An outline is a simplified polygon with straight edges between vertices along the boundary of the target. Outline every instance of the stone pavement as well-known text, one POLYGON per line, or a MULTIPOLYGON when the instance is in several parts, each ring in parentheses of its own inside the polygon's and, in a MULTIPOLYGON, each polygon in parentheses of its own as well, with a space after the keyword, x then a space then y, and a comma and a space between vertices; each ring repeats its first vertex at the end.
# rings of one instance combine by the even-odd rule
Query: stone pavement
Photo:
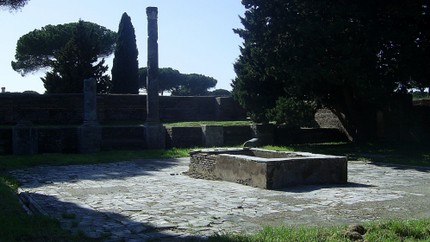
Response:
POLYGON ((77 232, 81 231, 90 237, 102 238, 106 241, 144 241, 154 239, 181 241, 187 239, 203 240, 214 233, 236 232, 241 233, 252 233, 266 225, 336 225, 392 218, 430 218, 430 170, 425 168, 375 164, 360 162, 348 162, 349 184, 342 186, 300 186, 278 191, 260 189, 229 182, 193 179, 182 173, 188 170, 189 158, 163 160, 144 160, 92 165, 58 166, 46 166, 10 172, 23 184, 19 190, 20 196, 30 208, 58 219, 64 228, 77 232))

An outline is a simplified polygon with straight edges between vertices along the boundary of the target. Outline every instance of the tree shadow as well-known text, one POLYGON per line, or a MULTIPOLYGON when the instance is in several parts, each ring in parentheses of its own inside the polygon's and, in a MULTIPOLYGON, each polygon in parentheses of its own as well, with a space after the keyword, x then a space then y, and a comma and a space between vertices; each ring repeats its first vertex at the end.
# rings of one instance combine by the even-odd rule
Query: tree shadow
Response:
POLYGON ((74 234, 82 233, 87 237, 96 241, 189 241, 203 241, 207 240, 207 236, 187 233, 174 226, 157 227, 149 223, 134 221, 123 215, 109 211, 104 212, 93 209, 88 206, 81 206, 77 204, 69 202, 61 201, 52 196, 35 193, 24 193, 19 194, 20 199, 27 208, 34 214, 40 214, 51 217, 59 221, 62 228, 74 234))
POLYGON ((398 164, 393 163, 375 162, 370 162, 369 164, 381 167, 391 168, 395 170, 414 170, 420 172, 429 173, 430 171, 430 167, 422 166, 417 166, 398 164))
POLYGON ((175 158, 171 159, 146 159, 111 163, 93 164, 77 165, 55 166, 40 166, 27 169, 9 171, 9 173, 19 181, 26 188, 34 188, 51 184, 68 182, 69 183, 74 183, 85 180, 97 181, 108 180, 122 180, 133 177, 142 176, 151 176, 160 171, 174 166, 178 166, 177 172, 185 172, 188 168, 188 158, 175 158))
POLYGON ((310 185, 305 185, 293 186, 280 189, 275 189, 278 191, 296 193, 306 193, 320 190, 324 189, 337 188, 352 188, 350 189, 359 188, 371 188, 376 186, 365 184, 363 184, 351 182, 346 182, 348 183, 338 184, 330 184, 310 185))
POLYGON ((430 165, 430 150, 428 149, 429 143, 403 143, 399 142, 397 143, 333 143, 313 144, 297 145, 293 146, 295 149, 308 152, 317 153, 339 155, 346 155, 353 160, 356 159, 364 159, 376 162, 399 163, 404 164, 419 165, 426 166, 430 165))

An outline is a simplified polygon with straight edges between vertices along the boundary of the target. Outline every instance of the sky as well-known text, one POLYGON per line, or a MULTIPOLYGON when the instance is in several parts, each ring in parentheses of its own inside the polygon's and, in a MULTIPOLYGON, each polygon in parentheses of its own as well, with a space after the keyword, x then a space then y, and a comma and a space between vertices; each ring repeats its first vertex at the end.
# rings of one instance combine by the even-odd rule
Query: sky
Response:
MULTIPOLYGON (((147 62, 147 24, 146 7, 158 7, 159 53, 159 66, 177 69, 182 73, 197 73, 212 77, 218 80, 216 89, 224 89, 231 90, 231 82, 235 77, 233 64, 239 56, 242 39, 233 32, 232 28, 242 28, 239 16, 243 16, 245 10, 240 0, 127 0, 117 1, 95 0, 77 0, 69 1, 47 0, 30 0, 28 4, 18 11, 10 11, 6 9, 0 9, 0 24, 2 32, 0 48, 0 87, 5 87, 7 92, 21 92, 29 90, 44 93, 45 89, 41 80, 47 70, 31 73, 23 77, 12 69, 11 64, 15 55, 16 44, 19 38, 35 29, 39 29, 49 24, 54 25, 75 22, 82 20, 95 23, 117 32, 121 16, 125 12, 130 16, 135 29, 137 45, 139 52, 139 67, 145 67, 147 62)), ((105 61, 112 68, 113 55, 105 61)))

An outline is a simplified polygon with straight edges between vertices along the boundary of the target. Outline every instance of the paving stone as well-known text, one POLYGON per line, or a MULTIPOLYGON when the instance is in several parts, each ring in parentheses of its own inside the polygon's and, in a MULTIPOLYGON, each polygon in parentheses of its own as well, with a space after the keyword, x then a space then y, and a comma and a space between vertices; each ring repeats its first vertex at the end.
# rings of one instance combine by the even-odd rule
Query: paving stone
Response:
POLYGON ((83 231, 89 236, 95 238, 108 235, 107 241, 144 241, 155 239, 162 241, 204 240, 209 236, 217 233, 234 232, 254 232, 266 225, 335 225, 391 218, 430 218, 428 207, 430 192, 430 178, 429 169, 387 165, 378 165, 361 162, 349 162, 349 184, 340 186, 304 186, 287 188, 279 191, 265 190, 223 181, 210 181, 190 178, 182 173, 188 170, 189 159, 177 159, 173 160, 146 160, 105 164, 69 166, 44 166, 10 172, 22 185, 18 191, 27 193, 36 207, 43 209, 48 214, 60 220, 60 224, 66 229, 83 231), (66 215, 74 214, 74 219, 67 219, 66 215))

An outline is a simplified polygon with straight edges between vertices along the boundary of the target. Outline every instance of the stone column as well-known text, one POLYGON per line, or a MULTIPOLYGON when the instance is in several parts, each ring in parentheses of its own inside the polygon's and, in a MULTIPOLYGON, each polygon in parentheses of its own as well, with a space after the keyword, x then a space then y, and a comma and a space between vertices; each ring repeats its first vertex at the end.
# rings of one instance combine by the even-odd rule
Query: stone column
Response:
POLYGON ((96 82, 94 78, 84 80, 84 87, 83 96, 84 100, 83 113, 83 125, 78 128, 79 140, 79 153, 92 153, 99 152, 101 147, 101 128, 98 122, 97 117, 97 99, 96 82))
POLYGON ((147 75, 147 114, 145 126, 146 147, 150 149, 164 149, 166 145, 166 132, 164 126, 160 123, 159 114, 158 78, 158 71, 159 67, 158 62, 158 9, 155 7, 149 7, 146 9, 148 22, 148 52, 147 75))
POLYGON ((159 108, 158 85, 158 73, 159 69, 158 62, 158 26, 157 22, 158 14, 158 9, 155 7, 149 7, 145 10, 147 11, 148 25, 148 49, 147 72, 147 116, 146 123, 152 122, 157 123, 159 122, 159 108))

